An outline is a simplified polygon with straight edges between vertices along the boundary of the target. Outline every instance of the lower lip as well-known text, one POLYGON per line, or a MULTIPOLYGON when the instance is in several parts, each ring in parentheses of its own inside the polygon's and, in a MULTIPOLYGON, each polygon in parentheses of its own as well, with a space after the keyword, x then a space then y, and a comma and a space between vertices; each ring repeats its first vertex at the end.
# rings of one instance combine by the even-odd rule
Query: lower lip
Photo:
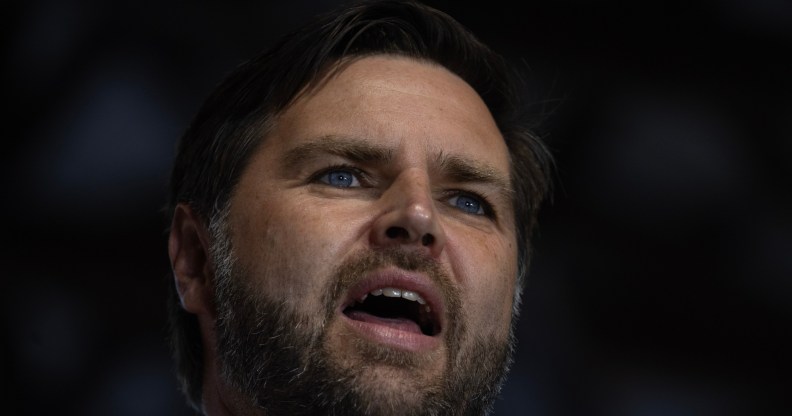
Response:
POLYGON ((417 333, 403 330, 384 324, 356 320, 352 319, 345 314, 341 313, 341 315, 349 326, 363 337, 373 342, 401 350, 412 352, 425 352, 438 348, 441 342, 440 336, 428 336, 421 333, 417 333))

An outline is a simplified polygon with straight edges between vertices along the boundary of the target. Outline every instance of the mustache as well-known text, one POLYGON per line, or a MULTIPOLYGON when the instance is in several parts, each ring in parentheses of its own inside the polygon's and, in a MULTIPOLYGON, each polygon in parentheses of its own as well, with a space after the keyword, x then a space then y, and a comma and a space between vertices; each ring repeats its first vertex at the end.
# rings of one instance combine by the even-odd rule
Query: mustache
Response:
POLYGON ((437 260, 423 253, 398 247, 390 247, 381 249, 363 251, 351 256, 336 268, 333 278, 330 282, 331 287, 325 291, 326 295, 323 303, 328 313, 328 320, 332 316, 335 303, 342 296, 353 286, 359 283, 371 272, 388 267, 393 267, 425 275, 438 288, 446 303, 447 310, 451 314, 457 314, 461 304, 459 290, 453 283, 449 275, 437 260))

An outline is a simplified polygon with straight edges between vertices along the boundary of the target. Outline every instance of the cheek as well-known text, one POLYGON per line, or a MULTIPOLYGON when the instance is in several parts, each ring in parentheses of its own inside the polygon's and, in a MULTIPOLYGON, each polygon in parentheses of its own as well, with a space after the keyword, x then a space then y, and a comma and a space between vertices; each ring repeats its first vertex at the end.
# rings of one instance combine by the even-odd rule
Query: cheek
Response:
POLYGON ((513 242, 495 238, 487 238, 484 244, 480 244, 465 251, 455 247, 452 254, 457 256, 459 263, 456 273, 461 273, 460 283, 464 289, 464 301, 467 305, 467 319, 472 329, 476 327, 476 332, 482 334, 486 332, 501 337, 506 335, 510 323, 516 278, 516 250, 513 242))
POLYGON ((290 301, 298 299, 295 308, 309 311, 319 306, 327 284, 333 275, 336 266, 345 258, 350 247, 354 246, 356 223, 344 220, 349 216, 347 209, 333 205, 296 193, 274 192, 266 204, 257 204, 236 216, 234 246, 239 261, 243 264, 254 284, 271 298, 290 301))

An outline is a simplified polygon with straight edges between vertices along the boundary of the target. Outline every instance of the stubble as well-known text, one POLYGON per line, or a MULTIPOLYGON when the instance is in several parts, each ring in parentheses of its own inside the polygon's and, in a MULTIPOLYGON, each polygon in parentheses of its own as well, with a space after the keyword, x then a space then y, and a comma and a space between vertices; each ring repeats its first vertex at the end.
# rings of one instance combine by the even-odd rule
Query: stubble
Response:
POLYGON ((339 266, 323 292, 321 319, 302 316, 287 299, 273 300, 248 286, 254 279, 235 260, 228 236, 223 226, 212 227, 214 244, 212 253, 216 270, 215 288, 217 315, 216 327, 218 356, 223 378, 265 414, 276 415, 479 415, 488 413, 510 366, 514 348, 513 321, 506 340, 485 339, 469 332, 464 322, 459 294, 439 265, 432 259, 396 248, 358 253, 339 266), (370 272, 389 266, 426 274, 440 290, 446 303, 448 323, 442 334, 446 348, 445 367, 434 377, 422 377, 422 369, 438 358, 432 354, 419 354, 398 350, 361 339, 354 339, 355 357, 341 357, 332 349, 327 329, 333 319, 337 319, 336 301, 370 272), (389 368, 401 376, 400 383, 383 379, 376 369, 389 368))

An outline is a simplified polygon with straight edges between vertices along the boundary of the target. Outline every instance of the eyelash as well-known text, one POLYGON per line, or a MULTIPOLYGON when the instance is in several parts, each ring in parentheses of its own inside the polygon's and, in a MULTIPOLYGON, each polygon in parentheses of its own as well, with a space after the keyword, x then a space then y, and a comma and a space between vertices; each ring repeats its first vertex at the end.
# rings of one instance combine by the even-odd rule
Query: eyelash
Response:
MULTIPOLYGON (((338 164, 324 168, 318 171, 310 177, 309 181, 313 183, 323 183, 322 178, 326 175, 334 171, 350 171, 357 179, 363 188, 371 186, 366 173, 362 170, 351 165, 343 164, 338 164)), ((483 212, 482 214, 475 214, 471 213, 471 215, 482 216, 495 220, 497 216, 493 206, 486 197, 475 192, 464 190, 452 189, 444 192, 444 199, 447 201, 455 197, 470 197, 479 201, 483 212)))
POLYGON ((349 171, 357 178, 361 185, 361 187, 368 187, 370 183, 368 180, 368 177, 365 172, 360 169, 350 165, 341 164, 339 165, 335 165, 324 168, 312 175, 309 179, 310 182, 315 183, 321 182, 321 179, 326 175, 334 171, 349 171))
POLYGON ((464 190, 449 190, 444 193, 444 199, 447 201, 455 197, 468 197, 476 199, 479 203, 482 210, 481 214, 470 213, 474 215, 487 217, 495 220, 497 216, 493 206, 486 197, 475 192, 464 190))

